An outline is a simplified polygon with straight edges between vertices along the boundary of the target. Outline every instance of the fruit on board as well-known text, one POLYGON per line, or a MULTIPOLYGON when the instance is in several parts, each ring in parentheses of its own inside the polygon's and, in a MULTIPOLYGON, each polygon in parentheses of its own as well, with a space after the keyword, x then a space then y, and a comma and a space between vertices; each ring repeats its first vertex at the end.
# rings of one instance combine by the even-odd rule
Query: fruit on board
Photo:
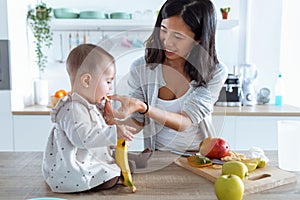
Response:
POLYGON ((218 177, 214 185, 214 190, 218 200, 242 200, 244 192, 244 184, 240 177, 236 175, 232 174, 227 174, 229 175, 223 175, 218 177))
POLYGON ((199 147, 200 154, 209 158, 213 159, 217 158, 221 158, 225 156, 229 155, 230 149, 229 145, 223 138, 217 137, 211 137, 211 136, 203 139, 200 144, 199 147))
POLYGON ((266 166, 267 164, 267 162, 265 160, 261 159, 260 160, 257 166, 258 168, 262 168, 266 166))
POLYGON ((243 162, 239 161, 227 161, 229 162, 225 162, 222 167, 222 175, 234 174, 238 176, 243 180, 244 180, 245 176, 248 176, 248 169, 246 165, 243 162))
POLYGON ((188 157, 187 158, 188 162, 191 166, 196 167, 203 167, 212 165, 212 161, 208 158, 204 156, 198 155, 193 155, 188 157))
POLYGON ((254 171, 257 167, 260 161, 260 158, 248 158, 240 161, 242 162, 247 166, 248 170, 248 172, 250 172, 254 171))
POLYGON ((260 158, 248 158, 240 161, 244 163, 245 163, 248 168, 248 172, 252 172, 253 171, 257 168, 262 168, 266 166, 266 161, 260 158))
POLYGON ((54 95, 55 97, 60 98, 61 98, 67 95, 67 92, 65 90, 61 89, 62 90, 57 90, 54 95))

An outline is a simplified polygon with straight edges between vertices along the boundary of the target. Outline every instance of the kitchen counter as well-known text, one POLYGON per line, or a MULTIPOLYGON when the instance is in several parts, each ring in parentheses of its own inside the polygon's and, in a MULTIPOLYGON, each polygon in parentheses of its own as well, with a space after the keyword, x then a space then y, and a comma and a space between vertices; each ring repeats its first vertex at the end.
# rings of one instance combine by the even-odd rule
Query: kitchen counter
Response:
MULTIPOLYGON (((277 106, 271 104, 267 104, 265 105, 246 106, 236 107, 225 107, 215 106, 214 109, 213 115, 220 116, 226 115, 227 116, 300 116, 300 108, 298 107, 293 106, 289 105, 277 106)), ((34 105, 35 106, 31 106, 19 109, 16 109, 12 111, 13 115, 49 115, 51 110, 52 109, 46 106, 34 105)))
MULTIPOLYGON (((182 199, 186 200, 191 199, 204 199, 211 200, 216 199, 214 192, 214 187, 213 183, 185 169, 178 166, 172 162, 178 156, 167 152, 155 152, 152 162, 148 164, 148 172, 142 173, 137 173, 133 174, 134 182, 137 188, 137 192, 132 194, 128 187, 118 185, 110 190, 106 190, 98 192, 89 192, 73 194, 60 194, 51 192, 43 179, 41 172, 42 152, 0 152, 0 195, 1 199, 12 200, 20 200, 37 197, 58 197, 68 199, 120 199, 124 200, 145 199, 182 199), (158 169, 158 166, 166 166, 153 172, 154 168, 158 169)), ((297 183, 293 183, 256 193, 244 196, 244 200, 269 199, 275 200, 292 199, 300 199, 300 173, 296 173, 297 179, 297 183)), ((266 151, 266 154, 270 159, 269 165, 277 166, 277 151, 266 151)))

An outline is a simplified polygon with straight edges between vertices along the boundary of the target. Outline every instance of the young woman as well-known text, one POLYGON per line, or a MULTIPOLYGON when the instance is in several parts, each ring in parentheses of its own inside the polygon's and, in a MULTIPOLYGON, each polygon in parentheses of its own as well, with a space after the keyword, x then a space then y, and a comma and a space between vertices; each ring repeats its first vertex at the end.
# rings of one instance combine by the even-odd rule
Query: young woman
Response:
POLYGON ((123 118, 132 113, 131 118, 127 118, 126 123, 142 128, 145 139, 145 147, 150 147, 157 150, 170 151, 174 150, 183 152, 189 150, 198 150, 200 141, 207 136, 215 134, 212 124, 211 117, 214 103, 217 101, 219 93, 227 77, 227 68, 218 61, 215 47, 216 15, 214 6, 210 0, 167 0, 163 5, 158 15, 153 32, 146 42, 146 49, 145 56, 135 61, 132 66, 128 82, 131 90, 130 93, 131 98, 115 95, 110 98, 119 101, 123 104, 120 109, 114 111, 114 117, 123 118))

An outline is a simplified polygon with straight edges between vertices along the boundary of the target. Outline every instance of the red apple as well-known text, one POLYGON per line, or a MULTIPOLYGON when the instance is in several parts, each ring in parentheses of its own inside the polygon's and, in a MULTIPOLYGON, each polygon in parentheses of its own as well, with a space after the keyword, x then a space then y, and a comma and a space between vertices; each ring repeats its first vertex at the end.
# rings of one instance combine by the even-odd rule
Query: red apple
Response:
POLYGON ((211 137, 211 136, 202 140, 199 146, 201 156, 202 155, 208 157, 212 159, 217 158, 221 158, 225 156, 229 155, 230 148, 228 143, 222 138, 216 137, 211 137))

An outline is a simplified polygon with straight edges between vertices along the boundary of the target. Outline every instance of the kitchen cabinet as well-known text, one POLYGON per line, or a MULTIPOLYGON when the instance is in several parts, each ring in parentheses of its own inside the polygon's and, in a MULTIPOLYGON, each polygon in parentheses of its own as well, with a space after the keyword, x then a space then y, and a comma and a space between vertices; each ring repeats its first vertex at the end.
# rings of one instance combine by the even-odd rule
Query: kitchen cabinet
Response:
POLYGON ((236 138, 235 131, 236 121, 236 117, 232 116, 217 116, 213 115, 212 119, 215 130, 215 136, 224 138, 229 143, 231 148, 235 148, 236 146, 236 138))
POLYGON ((213 116, 213 123, 215 127, 217 135, 224 138, 230 143, 231 149, 236 150, 249 150, 251 147, 256 146, 264 149, 265 150, 277 150, 278 145, 277 134, 277 121, 282 120, 300 120, 300 109, 297 107, 286 105, 282 106, 266 105, 255 105, 257 106, 231 107, 216 107, 213 116))
POLYGON ((50 119, 50 115, 15 115, 13 116, 14 128, 14 150, 17 151, 43 151, 45 148, 47 139, 49 135, 52 125, 50 119))
MULTIPOLYGON (((44 151, 46 144, 47 140, 53 125, 51 121, 49 113, 49 108, 47 113, 46 111, 41 111, 42 115, 38 115, 26 112, 20 115, 13 115, 14 131, 14 135, 13 140, 11 137, 11 143, 14 143, 14 149, 9 148, 10 151, 18 151, 16 152, 25 151, 44 151)), ((129 151, 140 151, 144 150, 142 132, 135 135, 135 141, 129 142, 129 151)))

